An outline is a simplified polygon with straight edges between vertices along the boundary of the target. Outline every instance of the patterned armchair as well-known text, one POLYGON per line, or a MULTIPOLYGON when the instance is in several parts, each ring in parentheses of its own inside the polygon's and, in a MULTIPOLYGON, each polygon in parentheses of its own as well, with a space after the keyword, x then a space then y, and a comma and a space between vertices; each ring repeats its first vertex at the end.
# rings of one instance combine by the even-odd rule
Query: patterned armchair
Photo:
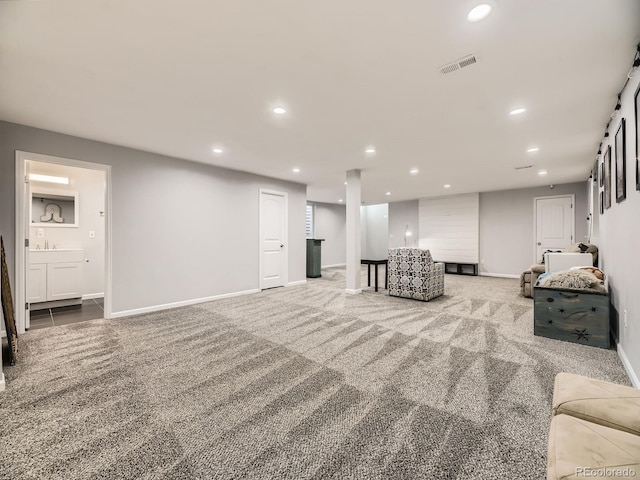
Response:
POLYGON ((389 295, 427 301, 444 294, 444 273, 445 267, 444 263, 434 263, 429 250, 424 250, 413 248, 395 248, 389 250, 388 260, 389 278, 389 295))

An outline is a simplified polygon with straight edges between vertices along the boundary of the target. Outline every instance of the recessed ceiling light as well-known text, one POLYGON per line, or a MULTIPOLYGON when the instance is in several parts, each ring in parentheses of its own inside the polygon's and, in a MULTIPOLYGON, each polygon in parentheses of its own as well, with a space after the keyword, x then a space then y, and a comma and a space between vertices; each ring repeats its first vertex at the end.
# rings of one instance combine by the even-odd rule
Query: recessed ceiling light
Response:
POLYGON ((376 151, 375 147, 371 146, 365 149, 365 153, 368 154, 375 154, 376 152, 376 151))
POLYGON ((345 180, 344 185, 347 185, 347 181, 346 182, 345 180))
POLYGON ((419 169, 418 168, 414 168, 410 170, 410 174, 415 175, 417 175, 419 173, 419 169))
POLYGON ((213 148, 213 153, 216 154, 222 154, 223 152, 224 151, 220 148, 216 147, 217 148, 213 148))
POLYGON ((295 167, 292 169, 293 173, 298 173, 300 172, 300 168, 296 167, 295 167))
POLYGON ((539 148, 537 147, 534 147, 527 149, 527 152, 530 153, 538 152, 539 150, 539 148))
POLYGON ((273 108, 273 113, 278 114, 276 115, 281 115, 286 113, 286 109, 283 107, 281 106, 277 106, 273 108))
POLYGON ((44 182, 69 185, 69 177, 61 177, 55 176, 45 175, 30 173, 28 178, 33 181, 37 181, 44 182))
POLYGON ((451 187, 451 185, 449 184, 445 184, 444 183, 443 188, 447 189, 451 187))
POLYGON ((510 115, 519 115, 525 112, 527 110, 524 108, 520 107, 515 109, 511 111, 510 110, 510 115))
POLYGON ((343 199, 341 199, 337 200, 341 203, 343 202, 343 199))
POLYGON ((538 175, 543 176, 547 175, 548 174, 547 170, 539 170, 538 175))
POLYGON ((389 191, 385 193, 387 194, 385 195, 390 196, 391 194, 391 192, 389 191))
POLYGON ((480 4, 472 9, 467 16, 468 21, 475 22, 483 19, 488 16, 492 9, 491 5, 485 4, 480 4))

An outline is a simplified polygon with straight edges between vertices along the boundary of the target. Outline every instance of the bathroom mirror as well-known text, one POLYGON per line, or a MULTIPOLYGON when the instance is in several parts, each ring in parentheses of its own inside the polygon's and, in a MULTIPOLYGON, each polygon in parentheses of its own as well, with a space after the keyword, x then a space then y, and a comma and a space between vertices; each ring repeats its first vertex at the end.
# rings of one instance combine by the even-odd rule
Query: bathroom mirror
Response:
POLYGON ((79 208, 78 203, 78 192, 63 192, 38 188, 31 191, 30 214, 31 226, 44 227, 78 227, 79 208))

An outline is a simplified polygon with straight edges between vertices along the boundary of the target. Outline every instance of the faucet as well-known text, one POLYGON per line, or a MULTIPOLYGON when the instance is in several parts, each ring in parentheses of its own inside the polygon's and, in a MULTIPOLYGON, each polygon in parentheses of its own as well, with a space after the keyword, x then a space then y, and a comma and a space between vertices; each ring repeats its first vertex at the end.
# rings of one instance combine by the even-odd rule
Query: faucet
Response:
POLYGON ((48 241, 49 240, 45 239, 45 244, 44 248, 45 250, 50 248, 49 247, 48 241))

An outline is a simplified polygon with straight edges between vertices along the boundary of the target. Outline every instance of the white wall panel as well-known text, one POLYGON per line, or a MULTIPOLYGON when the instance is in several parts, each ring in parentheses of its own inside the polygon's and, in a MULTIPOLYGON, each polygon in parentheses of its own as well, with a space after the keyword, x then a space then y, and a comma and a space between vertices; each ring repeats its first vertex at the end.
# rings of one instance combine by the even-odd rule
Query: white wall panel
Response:
POLYGON ((424 199, 419 199, 419 247, 430 250, 433 258, 438 261, 462 263, 478 263, 479 251, 479 193, 424 199))

